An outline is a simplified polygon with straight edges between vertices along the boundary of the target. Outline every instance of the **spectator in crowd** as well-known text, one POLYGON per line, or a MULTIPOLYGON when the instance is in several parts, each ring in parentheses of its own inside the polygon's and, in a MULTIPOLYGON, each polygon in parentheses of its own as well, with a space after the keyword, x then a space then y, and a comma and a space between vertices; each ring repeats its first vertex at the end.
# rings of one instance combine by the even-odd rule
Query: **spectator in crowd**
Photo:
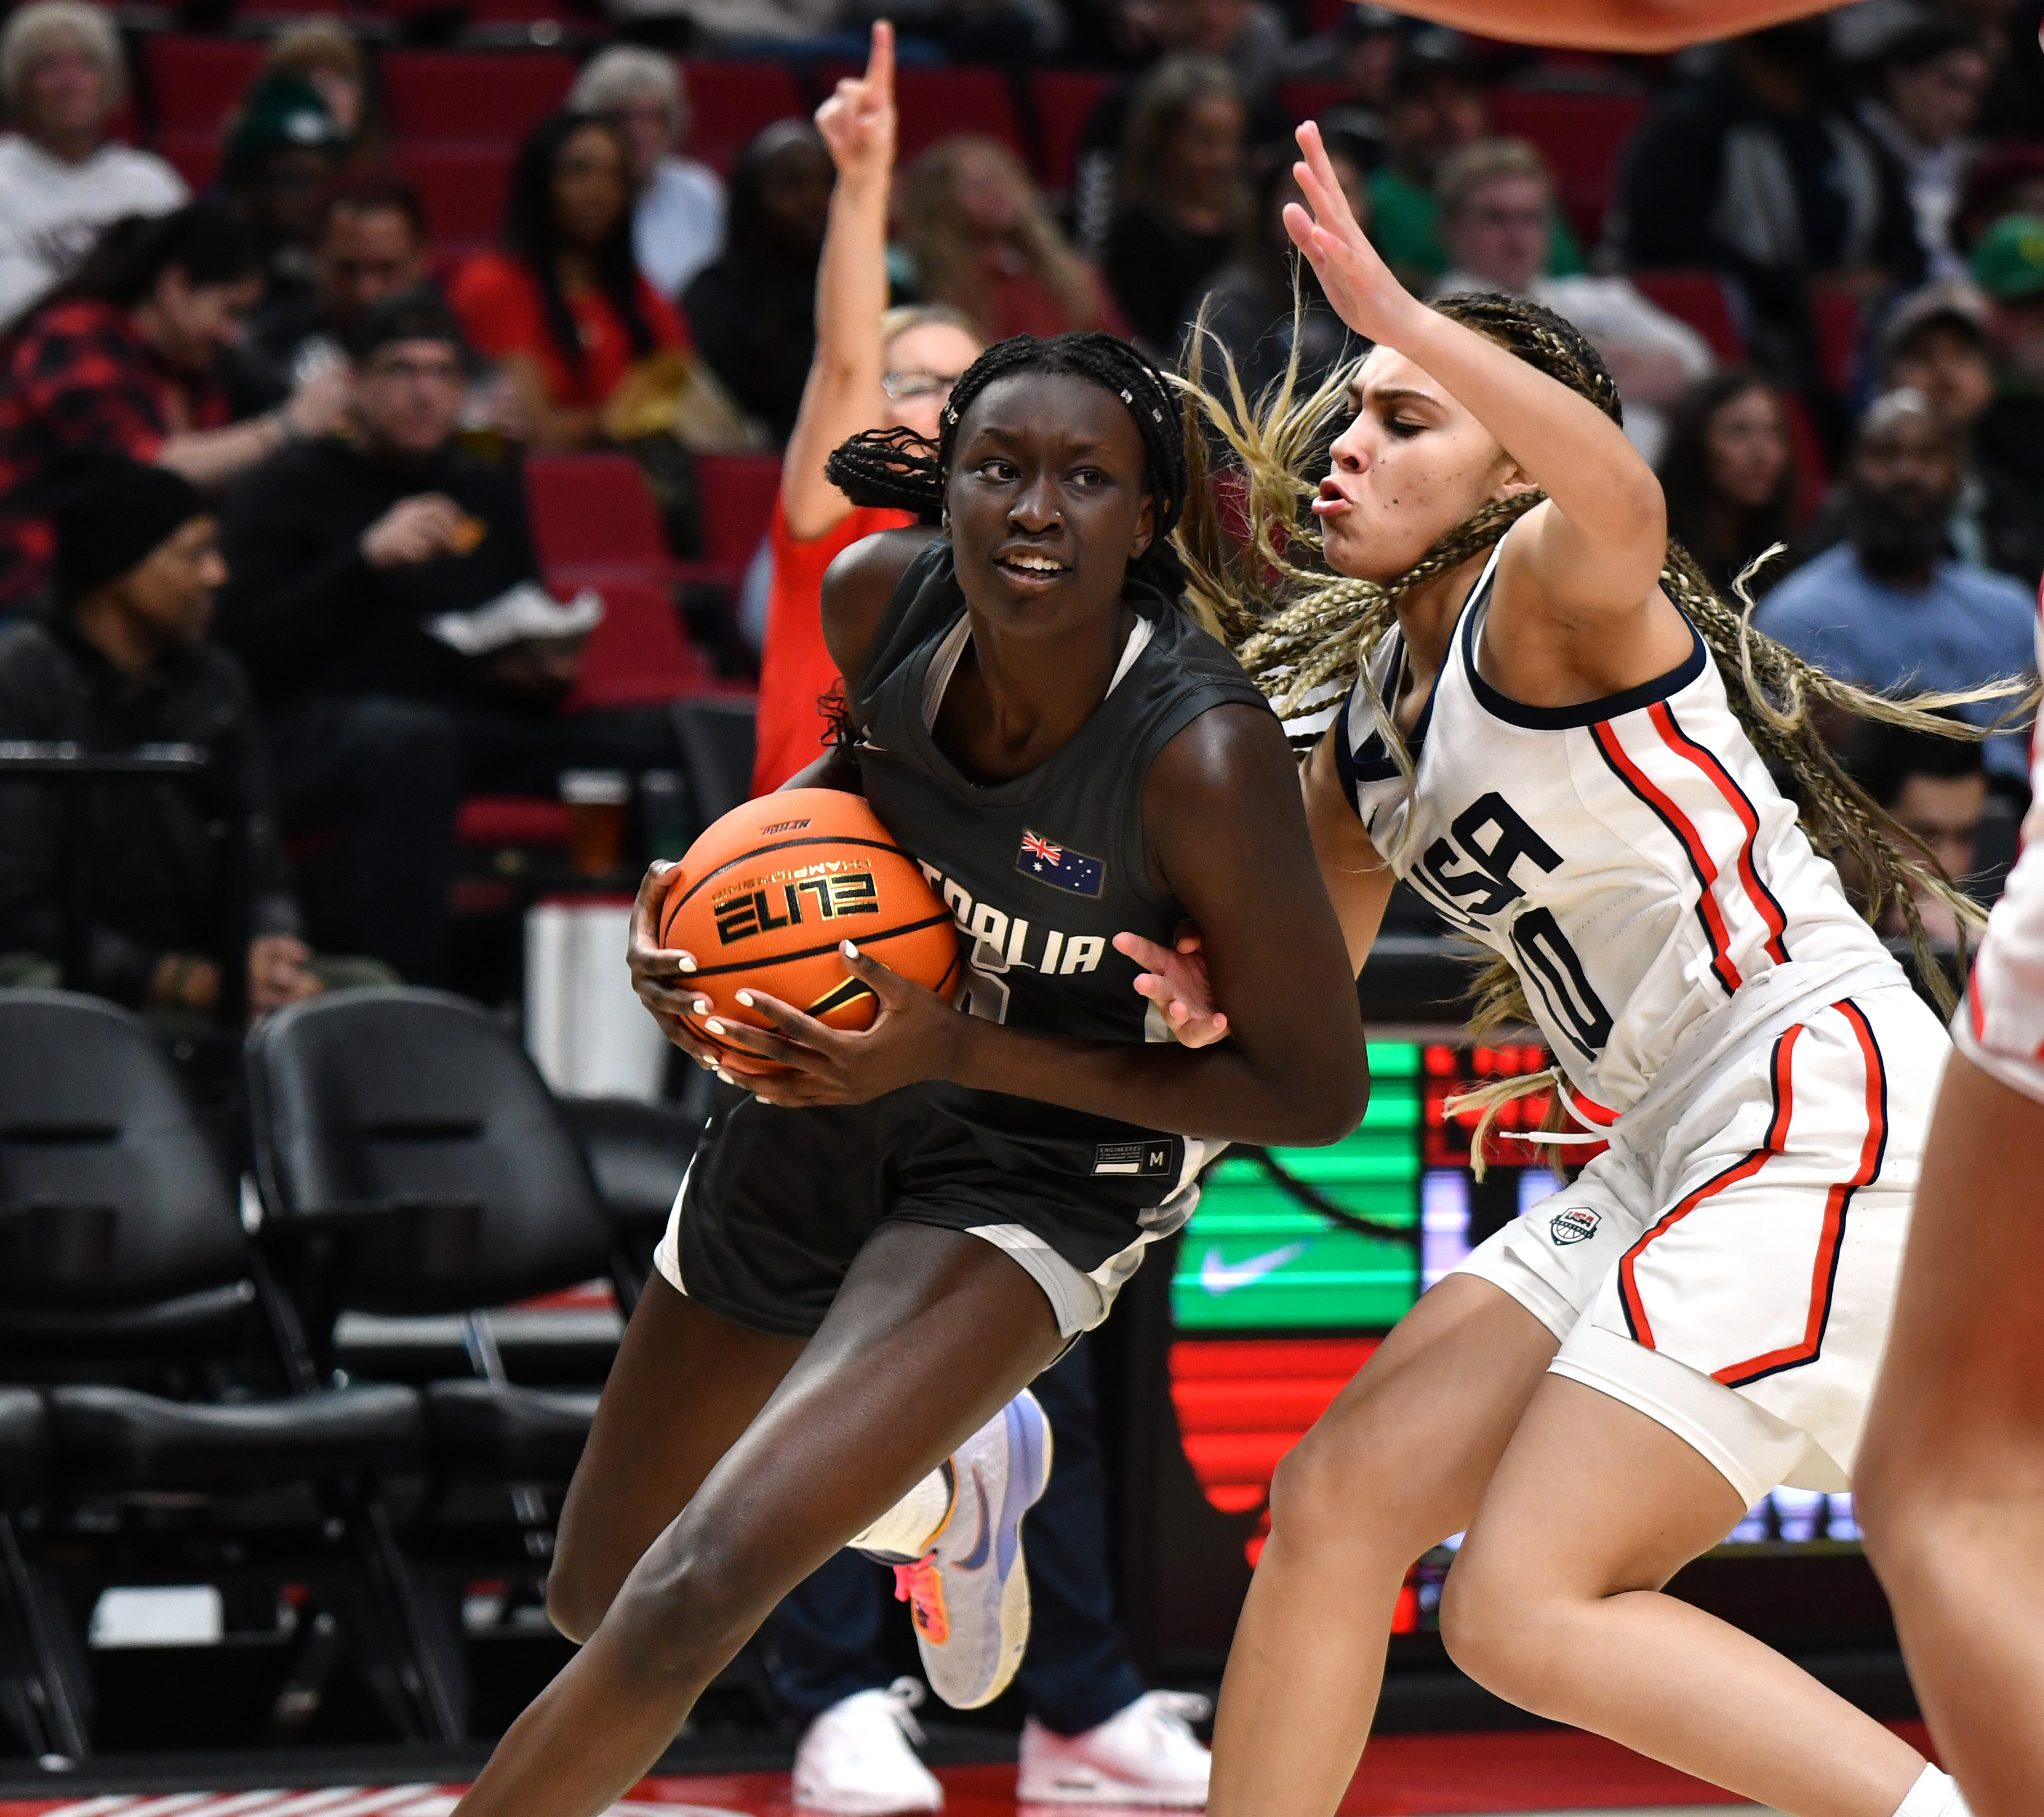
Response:
POLYGON ((1623 276, 1550 276, 1551 223, 1557 215, 1552 177, 1537 149, 1522 140, 1489 139, 1475 141, 1443 163, 1436 181, 1439 238, 1451 265, 1433 292, 1491 291, 1523 297, 1552 309, 1580 327, 1603 357, 1619 387, 1627 434, 1650 463, 1658 459, 1666 432, 1666 409, 1713 365, 1709 347, 1695 329, 1656 307, 1623 276))
POLYGON ((1047 337, 1070 329, 1112 328, 1118 325, 1097 273, 1074 252, 1020 161, 1007 147, 992 139, 966 136, 945 140, 920 155, 907 172, 902 248, 912 267, 910 279, 914 291, 930 302, 947 304, 974 322, 989 342, 1023 332, 1047 337))
POLYGON ((349 399, 345 375, 332 372, 301 382, 281 406, 258 419, 235 424, 213 368, 261 287, 257 249, 246 225, 217 206, 199 202, 155 218, 133 215, 112 225, 80 270, 30 313, 4 346, 6 382, 0 388, 0 615, 25 610, 42 591, 51 555, 50 531, 29 492, 58 455, 79 449, 121 452, 171 468, 203 488, 222 484, 296 438, 325 433, 339 421, 349 399))
MULTIPOLYGON (((1287 159, 1271 159, 1262 182, 1235 259, 1220 273, 1195 313, 1208 340, 1200 352, 1210 386, 1220 378, 1212 368, 1215 353, 1225 352, 1249 396, 1254 398, 1283 378, 1297 344, 1299 384, 1310 392, 1366 349, 1331 309, 1310 264, 1297 257, 1282 218, 1286 205, 1304 201, 1287 159)), ((1329 156, 1351 209, 1366 231, 1370 224, 1369 194, 1362 171, 1344 151, 1330 146, 1329 156)))
MULTIPOLYGON (((1846 539, 1782 581, 1760 608, 1757 625, 1813 663, 1854 684, 1880 691, 1972 690, 2033 670, 2036 613, 2034 596, 2021 583, 1954 559, 1948 553, 1947 524, 1959 490, 1961 468, 1954 436, 1919 394, 1897 390, 1877 401, 1863 419, 1842 483, 1846 539)), ((2027 741, 2020 731, 2008 731, 1988 742, 1984 757, 1989 772, 2021 788, 2027 775, 2027 741)), ((1979 702, 1959 709, 1973 724, 1991 724, 2011 703, 1979 702)))
POLYGON ((318 289, 313 250, 324 217, 328 193, 344 165, 348 142, 312 84, 297 75, 282 71, 263 78, 250 90, 240 116, 228 130, 221 179, 225 194, 252 229, 258 244, 263 288, 256 305, 267 313, 303 309, 313 303, 318 289))
POLYGON ((734 164, 729 183, 729 222, 723 255, 697 275, 684 294, 686 313, 705 359, 743 409, 766 424, 775 444, 785 443, 793 430, 816 344, 814 321, 819 261, 833 183, 833 165, 812 125, 792 120, 769 126, 747 146, 734 164))
MULTIPOLYGON (((1247 114, 1250 140, 1257 143, 1285 135, 1289 124, 1273 104, 1275 82, 1283 71, 1286 33, 1278 13, 1258 0, 1112 0, 1116 54, 1139 71, 1151 71, 1160 61, 1178 55, 1204 56, 1228 64, 1247 114)), ((1089 257, 1102 258, 1122 190, 1120 170, 1131 112, 1143 83, 1139 73, 1104 95, 1089 117, 1078 145, 1072 205, 1075 243, 1089 257)))
POLYGON ((2034 586, 2044 576, 2044 399, 1998 386, 1985 301, 1969 284, 1953 282, 1932 286, 1906 301, 1891 320, 1882 340, 1881 390, 1908 389, 1923 396, 1957 440, 1961 453, 1962 482, 1948 530, 1955 551, 1965 561, 2015 575, 2034 586))
POLYGON ((873 63, 866 79, 844 85, 820 112, 818 145, 826 146, 836 172, 813 302, 816 353, 787 444, 768 541, 772 572, 760 680, 753 787, 755 794, 774 789, 819 757, 831 728, 820 701, 841 685, 822 636, 820 594, 824 572, 840 553, 866 536, 914 522, 905 513, 853 505, 824 475, 825 461, 839 444, 871 428, 901 428, 934 444, 951 387, 984 348, 967 319, 941 303, 889 309, 886 242, 895 148, 890 30, 874 27, 873 63))
POLYGON ((541 450, 583 449, 601 440, 602 407, 636 363, 661 350, 686 348, 688 334, 675 313, 640 271, 633 248, 627 147, 620 132, 605 119, 564 111, 541 123, 523 144, 513 171, 501 249, 473 259, 455 280, 448 298, 476 351, 502 366, 528 446, 541 450))
MULTIPOLYGON (((1979 883, 1981 834, 1989 800, 1989 782, 1980 744, 1900 727, 1868 724, 1852 740, 1846 754, 1847 766, 1878 804, 1927 847, 1954 882, 1979 883)), ((1943 901, 1927 893, 1916 896, 1917 912, 1937 946, 1950 950, 1958 947, 1960 932, 1956 916, 1943 901)), ((1891 902, 1884 910, 1878 930, 1890 939, 1907 938, 1908 929, 1900 905, 1891 902)))
POLYGON ((1758 360, 1777 380, 1800 390, 1819 383, 1808 281, 1818 275, 1872 302, 1888 290, 1920 283, 1926 262, 1901 173, 1865 128, 1831 96, 1823 20, 1786 24, 1734 40, 1723 62, 1706 80, 1675 87, 1647 115, 1623 162, 1617 188, 1618 238, 1624 265, 1633 269, 1708 267, 1739 283, 1751 310, 1750 341, 1758 360))
MULTIPOLYGON (((247 999, 251 1016, 319 992, 330 981, 368 981, 341 967, 323 974, 306 947, 270 801, 269 782, 246 681, 234 659, 206 639, 214 592, 225 578, 214 520, 200 494, 182 475, 116 454, 72 454, 48 476, 47 508, 56 528, 56 585, 47 615, 0 630, 0 739, 70 743, 88 753, 121 753, 148 744, 190 744, 216 759, 206 778, 124 782, 72 803, 83 815, 93 917, 84 943, 88 989, 160 1016, 211 1019, 221 1005, 221 959, 232 935, 248 936, 247 999), (226 894, 238 874, 248 893, 238 905, 226 894)), ((63 805, 50 785, 22 780, 0 784, 0 980, 13 985, 56 985, 65 908, 57 822, 63 805)))
POLYGON ((2007 216, 1989 228, 1973 250, 1970 267, 1975 280, 1989 299, 1988 327, 2004 384, 2013 392, 2033 399, 2044 397, 2044 212, 2035 215, 2007 216))
POLYGON ((1248 210, 1243 155, 1247 113, 1228 65, 1204 55, 1183 54, 1166 59, 1140 83, 1132 106, 1119 172, 1121 200, 1108 235, 1103 267, 1113 299, 1135 336, 1157 356, 1167 357, 1176 346, 1179 326, 1208 279, 1228 260, 1248 210))
POLYGON ((384 298, 416 289, 426 279, 428 248, 427 221, 417 192, 406 179, 394 172, 369 171, 343 176, 330 197, 313 255, 316 288, 309 294, 271 301, 252 312, 235 365, 256 368, 255 383, 268 385, 279 396, 297 379, 339 367, 363 312, 384 298))
POLYGON ((359 162, 379 155, 382 148, 382 126, 373 106, 366 63, 360 46, 340 19, 330 17, 315 17, 292 21, 268 42, 259 70, 256 86, 273 72, 287 75, 303 81, 316 92, 354 159, 359 162))
MULTIPOLYGON (((1448 34, 1428 32, 1402 53, 1386 121, 1387 160, 1371 175, 1374 244, 1409 288, 1421 294, 1447 271, 1450 259, 1439 236, 1436 182, 1447 162, 1483 136, 1487 128, 1487 109, 1481 86, 1457 40, 1448 34)), ((1553 276, 1580 273, 1584 268, 1581 252, 1565 217, 1550 206, 1548 256, 1543 268, 1553 276)))
POLYGON ((2044 144, 2020 142, 2000 147, 1981 157, 1973 166, 1960 198, 1951 229, 1954 249, 1969 259, 1981 238, 1996 222, 2012 214, 2044 217, 2044 144))
MULTIPOLYGON (((1669 536, 1691 552, 1722 597, 1732 599, 1735 579, 1771 547, 1789 543, 1796 528, 1799 477, 1783 403, 1769 382, 1750 367, 1717 371, 1694 386, 1673 410, 1658 471, 1667 505, 1669 536)), ((1748 582, 1755 597, 1764 594, 1785 570, 1777 563, 1748 582)))
POLYGON ((232 576, 222 598, 222 636, 245 660, 271 729, 283 820, 288 828, 339 825, 344 836, 353 943, 414 982, 432 982, 441 973, 456 813, 464 791, 553 794, 562 770, 586 766, 633 772, 678 766, 665 713, 657 709, 559 713, 574 671, 575 641, 550 628, 558 613, 542 594, 520 475, 474 459, 453 439, 465 381, 459 325, 428 292, 389 298, 366 311, 352 348, 357 375, 355 432, 303 440, 252 472, 229 497, 222 535, 232 576), (480 616, 494 609, 498 622, 519 616, 541 624, 539 636, 494 643, 480 616))
POLYGON ((1340 102, 1318 109, 1316 118, 1327 144, 1342 146, 1366 169, 1374 169, 1389 155, 1388 118, 1399 75, 1401 16, 1390 9, 1358 0, 1341 8, 1328 31, 1295 49, 1289 61, 1289 74, 1300 79, 1341 83, 1349 92, 1340 102))
POLYGON ((112 16, 106 9, 75 0, 38 0, 13 12, 0 36, 0 98, 17 130, 0 138, 0 328, 11 323, 31 302, 77 269, 107 224, 124 215, 166 213, 188 199, 185 184, 162 159, 113 141, 106 130, 125 97, 125 67, 112 16))
POLYGON ((1992 71, 1977 35, 1955 21, 1931 20, 1904 31, 1888 43, 1879 58, 1877 92, 1861 102, 1860 117, 1904 174, 1917 232, 1933 278, 1950 277, 1961 270, 1964 260, 1953 244, 1952 229, 1966 175, 1980 149, 1971 136, 1992 71))
POLYGON ((726 232, 724 182, 709 166, 682 155, 694 123, 690 99, 680 67, 670 56, 638 46, 616 45, 605 49, 584 67, 568 97, 571 110, 613 119, 624 137, 634 195, 633 239, 640 270, 662 296, 678 302, 690 281, 720 255, 726 232))

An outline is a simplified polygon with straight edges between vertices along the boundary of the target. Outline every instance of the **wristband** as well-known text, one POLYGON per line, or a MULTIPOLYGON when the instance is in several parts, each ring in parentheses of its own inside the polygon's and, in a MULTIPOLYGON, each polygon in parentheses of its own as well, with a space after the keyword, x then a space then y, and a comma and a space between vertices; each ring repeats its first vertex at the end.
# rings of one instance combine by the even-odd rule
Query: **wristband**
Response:
POLYGON ((302 434, 290 413, 289 405, 279 405, 269 413, 269 419, 275 426, 279 432, 280 449, 303 439, 302 434))

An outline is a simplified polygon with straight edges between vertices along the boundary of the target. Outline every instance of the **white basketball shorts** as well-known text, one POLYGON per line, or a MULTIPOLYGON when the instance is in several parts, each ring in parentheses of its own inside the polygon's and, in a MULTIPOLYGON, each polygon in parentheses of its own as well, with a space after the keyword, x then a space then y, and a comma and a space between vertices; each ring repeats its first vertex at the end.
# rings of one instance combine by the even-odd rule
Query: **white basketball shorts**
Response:
POLYGON ((1904 984, 1862 992, 1819 1009, 1707 1074, 1654 1152, 1632 1151, 1619 1130, 1574 1183, 1551 1195, 1473 1252, 1461 1270, 1494 1283, 1539 1316, 1562 1343, 1551 1368, 1637 1408, 1692 1443, 1752 1506, 1779 1483, 1821 1490, 1846 1489, 1886 1335, 1931 1108, 1949 1044, 1936 1018, 1904 984))

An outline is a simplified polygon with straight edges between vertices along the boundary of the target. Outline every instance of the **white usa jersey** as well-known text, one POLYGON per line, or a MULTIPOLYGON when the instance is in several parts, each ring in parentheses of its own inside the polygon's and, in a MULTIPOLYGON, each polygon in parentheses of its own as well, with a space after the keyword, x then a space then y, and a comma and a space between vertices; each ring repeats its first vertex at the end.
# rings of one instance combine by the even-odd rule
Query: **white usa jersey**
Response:
MULTIPOLYGON (((1686 1035, 1715 1045, 1712 1018, 1762 979, 1770 998, 1819 990, 1844 971, 1892 961, 1846 899, 1833 866, 1815 853, 1730 709, 1723 684, 1700 635, 1684 663, 1650 683, 1577 707, 1539 709, 1514 702, 1481 677, 1477 660, 1497 562, 1495 551, 1461 614, 1431 697, 1407 741, 1417 778, 1409 797, 1359 682, 1344 708, 1336 747, 1343 784, 1378 852, 1453 926, 1512 962, 1581 1117, 1604 1124, 1639 1104, 1686 1035)), ((1394 628, 1372 656, 1372 678, 1386 701, 1396 701, 1403 678, 1404 640, 1394 628)))

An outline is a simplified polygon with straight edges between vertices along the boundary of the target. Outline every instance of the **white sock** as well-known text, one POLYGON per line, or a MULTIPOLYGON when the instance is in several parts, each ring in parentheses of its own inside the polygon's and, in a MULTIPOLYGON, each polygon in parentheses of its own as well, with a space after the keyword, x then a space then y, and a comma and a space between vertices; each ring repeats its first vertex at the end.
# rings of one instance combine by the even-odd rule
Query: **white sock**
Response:
MULTIPOLYGON (((846 1542, 849 1546, 868 1553, 882 1553, 905 1559, 920 1558, 949 1514, 954 1494, 954 1481, 949 1462, 925 1477, 889 1511, 846 1542)), ((1907 1817, 1917 1817, 1912 1810, 1907 1817)))
POLYGON ((1927 1765, 1899 1807, 1894 1817, 1970 1817, 1970 1812, 1955 1781, 1934 1765, 1927 1765))

